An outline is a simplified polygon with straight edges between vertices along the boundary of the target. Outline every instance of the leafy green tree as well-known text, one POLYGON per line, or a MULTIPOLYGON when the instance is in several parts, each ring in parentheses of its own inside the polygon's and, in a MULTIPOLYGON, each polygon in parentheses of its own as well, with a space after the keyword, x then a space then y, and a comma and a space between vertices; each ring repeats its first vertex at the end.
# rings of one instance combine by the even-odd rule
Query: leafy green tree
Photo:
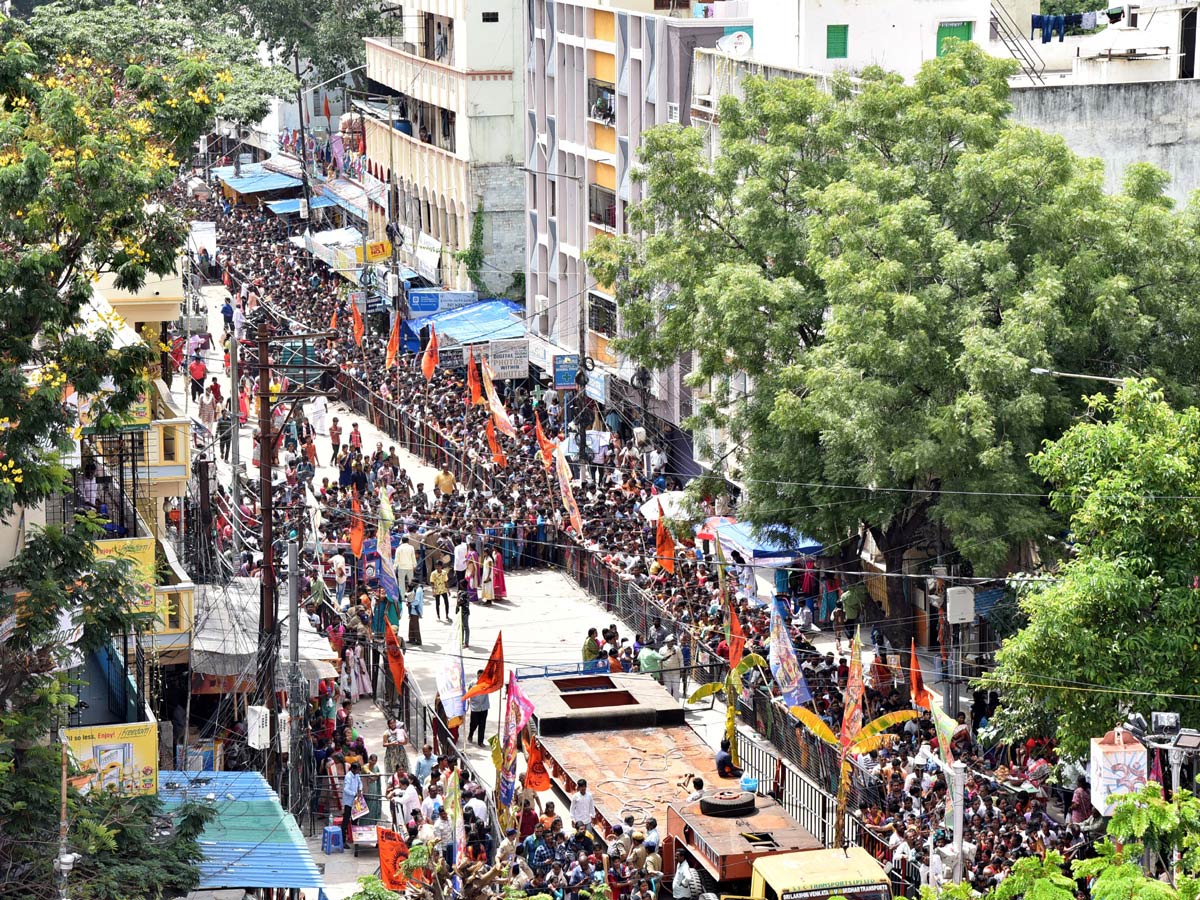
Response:
MULTIPOLYGON (((77 418, 67 392, 102 396, 93 410, 93 425, 102 430, 115 427, 146 386, 145 369, 156 357, 144 342, 116 342, 112 322, 83 314, 98 273, 113 272, 122 288, 137 288, 148 274, 173 271, 184 228, 176 213, 150 201, 174 176, 178 159, 212 119, 215 98, 229 75, 201 52, 175 54, 167 65, 113 48, 98 57, 73 43, 38 36, 36 50, 21 25, 5 18, 0 23, 0 244, 0 503, 0 516, 8 518, 63 491, 77 418)), ((97 561, 91 543, 100 523, 84 518, 68 529, 52 527, 35 534, 0 576, 0 623, 6 628, 0 658, 0 897, 59 897, 51 864, 59 841, 60 749, 49 739, 74 702, 66 674, 73 652, 96 647, 138 626, 130 610, 136 587, 126 562, 97 561)), ((84 855, 72 874, 71 896, 78 898, 158 897, 184 894, 198 883, 196 835, 209 813, 192 805, 171 816, 167 835, 156 798, 68 795, 69 848, 84 855)))
POLYGON ((1200 520, 1200 410, 1172 410, 1152 381, 1128 380, 1112 400, 1101 395, 1089 399, 1086 418, 1032 458, 1032 471, 1053 485, 1050 504, 1069 524, 1073 553, 1049 581, 1031 585, 1020 600, 1029 623, 999 649, 996 668, 982 683, 1001 692, 1005 708, 996 722, 1012 734, 1050 725, 1065 751, 1086 754, 1089 740, 1122 723, 1128 711, 1179 710, 1189 719, 1200 715, 1200 705, 1184 698, 1200 694, 1200 681, 1191 663, 1200 645, 1200 609, 1195 579, 1200 560, 1195 544, 1196 522, 1200 520))
POLYGON ((141 4, 123 0, 96 3, 91 0, 62 0, 37 7, 25 32, 35 50, 58 54, 65 48, 122 69, 131 64, 152 60, 165 76, 179 77, 199 59, 218 73, 210 114, 235 122, 248 124, 260 121, 270 111, 270 97, 294 98, 296 76, 283 66, 262 63, 257 42, 238 33, 245 30, 241 16, 188 5, 177 0, 156 0, 141 4))
MULTIPOLYGON (((234 3, 228 0, 218 6, 233 15, 245 18, 257 37, 265 43, 280 61, 287 63, 295 53, 312 64, 323 81, 361 66, 365 61, 364 37, 405 35, 405 18, 401 9, 368 0, 334 0, 328 3, 315 4, 299 0, 248 0, 234 3)), ((349 76, 357 88, 365 89, 367 82, 364 71, 355 71, 349 76)), ((409 13, 407 34, 412 41, 424 40, 416 35, 415 15, 409 13)))
MULTIPOLYGON (((1081 373, 1153 373, 1179 399, 1191 401, 1200 360, 1191 334, 1197 322, 1194 208, 1176 214, 1162 194, 1165 175, 1145 165, 1130 168, 1123 194, 1106 196, 1098 163, 1073 156, 1062 140, 1010 122, 1007 78, 1014 67, 971 44, 956 44, 906 84, 898 76, 868 68, 859 82, 836 81, 828 94, 813 80, 748 80, 743 100, 728 95, 719 102, 719 155, 710 161, 701 130, 664 126, 645 135, 641 157, 645 199, 630 210, 631 236, 599 239, 587 256, 594 277, 614 286, 623 321, 618 349, 649 368, 662 369, 690 350, 695 384, 711 390, 697 420, 723 431, 726 443, 707 448, 720 473, 747 486, 740 515, 759 525, 792 527, 823 541, 851 567, 858 566, 860 536, 869 533, 891 572, 900 572, 911 549, 953 548, 979 575, 1005 572, 1014 550, 1061 527, 1026 457, 1066 429, 1082 407, 1078 383, 1030 375, 1032 366, 1081 373)), ((904 579, 890 578, 887 585, 893 636, 906 645, 912 618, 904 579)))

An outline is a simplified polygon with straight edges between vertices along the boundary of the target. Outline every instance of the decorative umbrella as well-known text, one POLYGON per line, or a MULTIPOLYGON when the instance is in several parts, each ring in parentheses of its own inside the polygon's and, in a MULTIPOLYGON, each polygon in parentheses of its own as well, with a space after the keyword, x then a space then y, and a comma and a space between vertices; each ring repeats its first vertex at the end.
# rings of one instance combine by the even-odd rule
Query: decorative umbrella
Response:
POLYGON ((715 541, 717 538, 716 528, 722 524, 732 524, 737 522, 736 518, 728 516, 714 516, 706 518, 703 523, 696 527, 696 539, 703 541, 715 541))
POLYGON ((657 521, 659 517, 659 503, 666 518, 671 519, 687 518, 686 500, 688 495, 683 491, 667 491, 653 496, 639 507, 643 517, 650 521, 657 521))

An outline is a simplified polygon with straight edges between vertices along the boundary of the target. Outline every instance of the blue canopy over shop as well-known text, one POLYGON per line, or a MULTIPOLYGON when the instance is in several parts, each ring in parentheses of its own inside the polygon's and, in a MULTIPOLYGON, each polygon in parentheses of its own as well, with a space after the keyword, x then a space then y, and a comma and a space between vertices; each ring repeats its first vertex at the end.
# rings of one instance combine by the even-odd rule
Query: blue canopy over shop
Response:
MULTIPOLYGON (((266 205, 274 214, 282 216, 299 212, 301 198, 292 198, 272 201, 268 201, 266 205)), ((323 195, 311 197, 309 205, 310 211, 336 205, 334 201, 323 195)))
POLYGON ((730 522, 717 525, 716 534, 727 557, 736 552, 744 562, 755 567, 772 568, 786 567, 799 557, 820 555, 823 548, 819 542, 799 534, 791 533, 786 540, 782 541, 755 531, 748 522, 730 522))
POLYGON ((301 181, 289 175, 265 170, 256 173, 246 174, 243 168, 243 175, 237 176, 225 177, 221 179, 230 190, 245 195, 270 192, 301 187, 301 181))
POLYGON ((203 856, 199 864, 201 890, 273 888, 320 890, 324 884, 306 841, 294 818, 282 808, 278 795, 258 772, 186 771, 160 770, 159 775, 159 798, 168 810, 181 806, 185 798, 195 801, 209 799, 217 814, 205 825, 198 840, 203 856))
POLYGON ((403 349, 407 352, 417 352, 420 348, 420 328, 433 323, 440 340, 460 345, 476 344, 493 341, 518 339, 526 336, 526 329, 521 317, 521 307, 511 301, 495 299, 487 299, 461 308, 413 320, 405 320, 403 324, 403 349))

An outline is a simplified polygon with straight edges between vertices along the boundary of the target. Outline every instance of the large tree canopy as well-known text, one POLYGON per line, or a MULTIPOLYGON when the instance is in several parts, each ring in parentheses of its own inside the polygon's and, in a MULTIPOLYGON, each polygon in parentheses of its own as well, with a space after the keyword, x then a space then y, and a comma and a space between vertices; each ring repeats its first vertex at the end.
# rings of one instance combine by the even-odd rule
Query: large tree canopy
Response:
MULTIPOLYGON (((0 516, 8 518, 65 490, 65 452, 73 449, 77 419, 67 391, 103 395, 94 408, 94 427, 111 429, 146 386, 146 367, 158 358, 154 347, 114 339, 115 322, 82 315, 100 272, 113 272, 122 288, 137 288, 148 274, 173 271, 184 233, 177 214, 153 203, 154 194, 172 179, 191 144, 208 125, 231 75, 204 51, 181 48, 152 57, 115 44, 94 55, 73 36, 37 35, 34 48, 20 24, 0 19, 0 277, 0 516)), ((139 625, 129 602, 142 589, 130 578, 129 563, 95 559, 91 541, 100 524, 84 519, 67 528, 52 527, 33 535, 0 579, 0 821, 0 896, 31 898, 60 896, 52 868, 59 834, 59 749, 47 739, 75 702, 65 674, 74 650, 96 647, 139 625), (78 641, 62 615, 83 630, 78 641)), ((175 834, 158 839, 155 818, 163 809, 155 799, 71 794, 68 798, 68 846, 84 855, 72 874, 71 896, 101 900, 180 895, 198 882, 196 834, 209 812, 190 806, 174 817, 175 834)))
MULTIPOLYGON (((730 446, 712 448, 724 471, 748 488, 741 514, 758 524, 796 527, 857 559, 854 535, 868 530, 894 573, 908 548, 940 536, 982 575, 999 572, 1015 546, 1059 528, 1041 479, 1026 463, 1045 438, 1061 434, 1080 407, 1078 383, 1034 376, 1031 367, 1101 374, 1153 373, 1177 399, 1191 401, 1200 367, 1196 210, 1175 213, 1162 194, 1165 176, 1148 166, 1131 167, 1123 194, 1105 195, 1099 162, 1075 157, 1060 139, 1014 124, 1007 118, 1010 63, 989 57, 974 44, 960 44, 925 65, 912 84, 874 69, 825 93, 814 80, 748 80, 744 100, 726 95, 719 105, 719 155, 710 163, 700 130, 667 126, 646 134, 641 157, 646 199, 629 212, 632 236, 597 241, 587 259, 598 281, 614 284, 623 320, 620 349, 651 368, 662 368, 690 349, 694 354, 694 381, 712 383, 713 394, 699 417, 726 426, 730 446), (753 386, 745 396, 730 396, 728 380, 744 372, 753 386)), ((903 581, 887 579, 893 616, 908 616, 903 581)))
POLYGON ((124 0, 60 0, 37 7, 27 26, 25 34, 35 51, 60 52, 65 48, 122 69, 131 63, 151 63, 169 74, 200 58, 222 76, 212 99, 211 114, 239 123, 258 123, 269 111, 270 97, 294 98, 295 76, 286 68, 261 62, 258 42, 239 33, 245 29, 243 19, 230 13, 220 14, 207 7, 191 7, 178 0, 152 0, 143 4, 124 0))
POLYGON ((1073 552, 1052 581, 1032 586, 1020 599, 1029 624, 998 650, 996 669, 983 682, 1001 693, 1005 704, 996 722, 1009 734, 1055 733, 1064 750, 1086 756, 1089 741, 1123 722, 1129 711, 1177 710, 1195 725, 1200 705, 1190 698, 1200 695, 1200 677, 1190 664, 1200 646, 1200 592, 1195 581, 1200 565, 1196 537, 1200 514, 1200 410, 1173 411, 1149 382, 1130 381, 1110 400, 1098 395, 1089 401, 1088 416, 1032 459, 1033 471, 1053 484, 1051 506, 1069 522, 1073 552))

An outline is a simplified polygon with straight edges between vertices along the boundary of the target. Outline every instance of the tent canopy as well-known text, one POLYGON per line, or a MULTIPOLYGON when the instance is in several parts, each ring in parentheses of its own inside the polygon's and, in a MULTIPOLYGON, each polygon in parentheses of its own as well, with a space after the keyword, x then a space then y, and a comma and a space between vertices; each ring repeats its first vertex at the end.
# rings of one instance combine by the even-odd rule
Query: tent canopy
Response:
MULTIPOLYGON (((268 201, 266 205, 275 215, 284 215, 298 213, 301 202, 300 198, 268 201)), ((336 205, 333 200, 323 195, 311 197, 309 207, 313 210, 336 205)))
POLYGON ((283 810, 279 798, 259 772, 180 771, 160 770, 158 795, 167 810, 179 807, 188 799, 195 801, 210 795, 217 815, 204 826, 198 840, 203 857, 199 862, 200 878, 199 889, 206 890, 233 888, 275 888, 320 890, 324 884, 306 841, 294 818, 283 810))
POLYGON ((301 187, 301 181, 288 175, 266 171, 257 174, 243 175, 239 177, 230 177, 222 179, 231 190, 241 194, 252 194, 277 191, 301 187))
MULTIPOLYGON (((256 669, 261 582, 255 578, 235 577, 227 587, 212 585, 197 585, 197 625, 194 635, 192 667, 195 672, 210 676, 253 675, 256 669)), ((338 677, 331 662, 337 658, 326 636, 315 631, 305 616, 300 616, 299 649, 301 671, 315 694, 319 680, 338 677)), ((286 603, 280 605, 281 646, 279 671, 281 679, 285 677, 290 660, 289 642, 291 619, 286 603)))
POLYGON ((743 522, 722 523, 716 527, 716 535, 727 557, 736 551, 750 566, 778 568, 787 566, 798 557, 818 555, 822 552, 822 544, 795 532, 784 542, 758 534, 749 523, 743 522))
POLYGON ((520 307, 511 301, 494 299, 487 299, 464 307, 414 320, 404 320, 404 351, 414 352, 420 349, 419 329, 428 323, 434 324, 440 343, 461 345, 476 344, 492 341, 518 339, 526 336, 526 329, 520 315, 520 307))

